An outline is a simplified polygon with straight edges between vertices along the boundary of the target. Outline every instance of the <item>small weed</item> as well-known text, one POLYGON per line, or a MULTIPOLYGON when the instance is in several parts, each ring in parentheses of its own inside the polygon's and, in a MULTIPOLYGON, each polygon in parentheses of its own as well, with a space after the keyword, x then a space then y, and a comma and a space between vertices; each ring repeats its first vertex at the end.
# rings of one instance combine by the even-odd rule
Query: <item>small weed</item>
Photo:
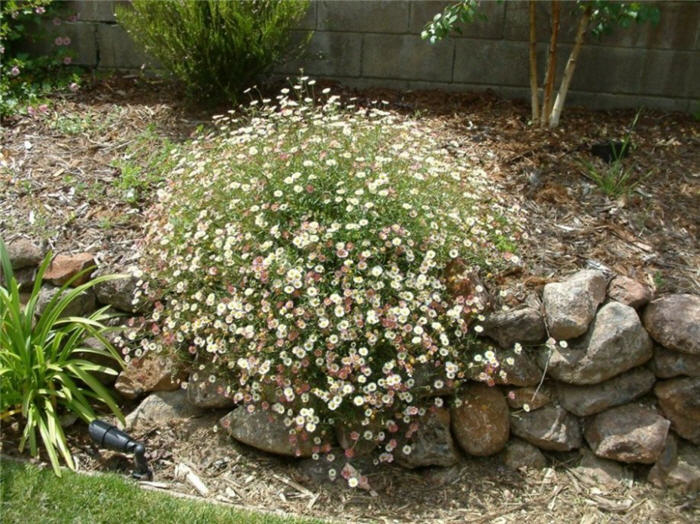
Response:
POLYGON ((626 167, 620 160, 616 160, 609 165, 599 168, 594 164, 590 162, 584 162, 585 171, 583 175, 592 180, 609 198, 616 198, 628 194, 651 175, 651 173, 647 173, 643 175, 636 174, 633 168, 626 167))

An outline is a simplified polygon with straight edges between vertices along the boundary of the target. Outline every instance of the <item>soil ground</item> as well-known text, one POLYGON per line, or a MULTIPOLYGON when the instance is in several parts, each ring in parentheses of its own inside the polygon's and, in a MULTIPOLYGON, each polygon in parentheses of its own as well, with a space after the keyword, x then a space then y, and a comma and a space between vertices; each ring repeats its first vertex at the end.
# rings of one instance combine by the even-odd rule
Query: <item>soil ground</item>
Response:
MULTIPOLYGON (((391 110, 422 119, 451 153, 485 169, 527 221, 529 235, 517 248, 523 263, 519 271, 493 277, 496 284, 512 290, 516 301, 549 281, 582 267, 602 265, 646 283, 657 292, 700 292, 700 248, 697 242, 700 204, 700 124, 689 116, 644 110, 632 130, 635 111, 598 112, 573 108, 565 110, 561 127, 553 132, 528 126, 529 110, 524 103, 506 101, 488 94, 410 93, 376 89, 342 94, 359 98, 357 103, 377 99, 388 101, 391 110), (588 162, 601 172, 606 166, 588 152, 593 143, 625 137, 629 132, 633 148, 623 165, 637 185, 611 200, 586 175, 588 162)), ((187 463, 211 490, 209 498, 248 507, 354 522, 555 522, 697 522, 700 512, 694 496, 658 490, 645 482, 648 467, 630 467, 634 480, 609 488, 581 476, 576 469, 578 454, 549 454, 550 468, 515 472, 504 467, 500 458, 466 458, 454 468, 408 471, 397 468, 366 469, 373 492, 346 489, 340 482, 330 483, 319 463, 299 467, 296 461, 270 457, 235 443, 215 429, 219 412, 189 422, 134 436, 146 442, 158 489, 194 494, 192 486, 174 476, 176 464, 187 463)), ((4 122, 0 131, 0 234, 6 242, 20 236, 39 239, 60 252, 91 251, 104 266, 120 266, 137 261, 145 214, 158 183, 148 167, 163 161, 163 146, 186 140, 219 109, 209 111, 188 107, 168 83, 134 77, 103 79, 75 94, 57 97, 45 113, 4 122)), ((131 462, 121 455, 97 450, 88 440, 84 426, 76 425, 69 437, 82 470, 128 471, 131 462)), ((17 439, 10 426, 3 431, 3 453, 15 453, 17 439)))

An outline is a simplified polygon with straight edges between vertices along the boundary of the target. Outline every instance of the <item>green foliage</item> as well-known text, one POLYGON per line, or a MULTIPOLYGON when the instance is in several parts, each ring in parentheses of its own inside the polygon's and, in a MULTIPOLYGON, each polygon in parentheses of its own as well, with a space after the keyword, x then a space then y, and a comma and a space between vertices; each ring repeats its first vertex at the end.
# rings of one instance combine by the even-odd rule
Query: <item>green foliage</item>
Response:
MULTIPOLYGON (((148 279, 142 291, 161 297, 144 331, 161 333, 155 343, 143 338, 143 348, 165 349, 170 343, 196 354, 202 380, 223 381, 227 394, 250 410, 265 409, 284 420, 296 442, 309 441, 320 451, 335 421, 382 425, 381 430, 363 431, 362 439, 386 439, 383 459, 390 460, 396 442, 387 435, 425 413, 426 407, 412 390, 419 368, 432 372, 447 384, 483 373, 482 381, 501 373, 494 352, 479 353, 471 343, 475 319, 485 305, 482 296, 451 285, 448 278, 460 279, 480 266, 489 271, 507 263, 499 248, 515 246, 519 229, 504 217, 512 215, 494 198, 484 174, 451 157, 420 123, 385 112, 380 104, 360 109, 342 106, 336 97, 326 98, 324 105, 314 105, 313 96, 303 96, 304 85, 295 85, 299 99, 284 90, 276 105, 267 104, 240 121, 224 115, 216 119, 217 130, 199 138, 180 154, 168 187, 162 190, 150 224, 144 266, 148 279)), ((435 387, 431 381, 420 386, 435 387)))
POLYGON ((308 9, 308 0, 260 0, 225 2, 214 0, 172 0, 157 2, 149 0, 133 0, 129 8, 117 6, 118 19, 136 41, 168 71, 183 82, 191 96, 212 101, 235 101, 242 90, 251 85, 274 65, 288 56, 291 30, 308 9))
POLYGON ((87 317, 65 317, 64 312, 79 295, 99 283, 119 276, 103 276, 71 289, 70 284, 85 274, 86 270, 67 282, 35 318, 43 275, 51 260, 50 252, 41 265, 26 305, 22 305, 18 283, 14 275, 5 245, 0 239, 0 260, 5 282, 0 288, 0 412, 0 421, 20 414, 25 423, 19 447, 21 452, 28 440, 32 456, 38 455, 37 436, 38 432, 56 474, 60 475, 59 453, 70 468, 74 467, 59 417, 70 411, 88 423, 96 417, 89 401, 96 400, 105 404, 123 421, 123 416, 107 389, 96 380, 92 373, 117 374, 113 369, 90 362, 84 357, 89 354, 110 357, 121 364, 121 357, 105 337, 105 327, 101 322, 107 318, 104 307, 87 317), (85 347, 84 342, 87 337, 93 337, 101 342, 102 347, 98 349, 85 347))
MULTIPOLYGON (((0 118, 5 118, 23 109, 30 104, 39 104, 43 97, 55 90, 66 88, 77 89, 79 80, 76 68, 71 66, 72 54, 70 47, 70 38, 61 34, 61 26, 65 20, 61 17, 62 5, 51 0, 5 0, 0 3, 0 118), (33 47, 44 45, 53 40, 52 51, 46 54, 38 54, 27 51, 33 47), (46 20, 52 20, 51 26, 46 20)), ((31 113, 36 109, 30 106, 27 110, 31 113)), ((75 15, 67 18, 73 21, 75 15)))
POLYGON ((479 11, 480 0, 462 0, 458 3, 454 4, 445 7, 442 13, 437 13, 431 22, 427 24, 421 34, 422 39, 427 40, 432 44, 446 37, 453 31, 461 34, 461 28, 458 24, 470 23, 478 19, 483 20, 487 17, 479 11))
POLYGON ((323 524, 319 519, 288 517, 238 510, 228 505, 214 504, 199 500, 189 500, 172 496, 168 493, 149 491, 140 488, 136 483, 116 474, 104 474, 89 476, 83 474, 68 472, 60 479, 33 464, 21 464, 0 458, 0 514, 4 523, 34 522, 44 524, 81 524, 130 522, 139 523, 179 524, 323 524))

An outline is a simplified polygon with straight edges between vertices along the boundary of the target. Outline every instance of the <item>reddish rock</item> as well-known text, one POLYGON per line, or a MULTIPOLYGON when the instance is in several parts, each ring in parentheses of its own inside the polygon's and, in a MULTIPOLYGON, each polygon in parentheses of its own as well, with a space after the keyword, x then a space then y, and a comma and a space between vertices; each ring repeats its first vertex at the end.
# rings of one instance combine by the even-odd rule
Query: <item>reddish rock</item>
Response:
POLYGON ((651 291, 648 287, 633 279, 625 276, 616 276, 611 281, 608 287, 608 294, 609 298, 616 301, 632 307, 638 309, 644 306, 651 300, 652 296, 651 291))
POLYGON ((595 486, 604 486, 610 488, 616 488, 622 483, 632 479, 632 475, 620 464, 611 460, 598 457, 585 447, 581 449, 582 459, 579 465, 575 470, 580 478, 595 486))
POLYGON ((559 406, 549 405, 532 412, 512 412, 510 418, 512 433, 538 447, 542 449, 556 451, 568 451, 580 448, 582 443, 581 429, 577 418, 559 406))
POLYGON ((475 305, 481 310, 486 309, 490 302, 490 297, 485 286, 476 271, 471 268, 465 261, 460 258, 456 258, 449 262, 445 270, 445 277, 447 290, 451 297, 462 296, 471 303, 475 305))
POLYGON ((658 459, 664 447, 670 426, 670 422, 652 409, 630 404, 616 407, 594 416, 587 424, 584 435, 592 450, 597 456, 623 462, 652 464, 658 459))
POLYGON ((538 385, 542 377, 542 371, 526 353, 522 352, 521 354, 510 354, 507 356, 513 359, 512 365, 508 363, 507 357, 503 357, 499 358, 500 364, 500 369, 506 373, 505 379, 498 374, 494 377, 496 384, 517 386, 524 387, 538 385))
POLYGON ((338 423, 336 426, 336 437, 341 447, 345 450, 351 449, 353 457, 368 455, 378 447, 379 443, 379 433, 382 429, 376 418, 375 420, 364 426, 359 424, 353 425, 349 425, 345 423, 338 423))
POLYGON ((469 455, 484 456, 495 454, 502 450, 508 439, 510 430, 508 406, 503 395, 499 389, 486 386, 482 384, 469 384, 459 392, 458 397, 460 405, 452 408, 452 432, 460 447, 469 455))
POLYGON ((664 414, 672 422, 672 428, 681 436, 700 446, 700 377, 689 377, 685 378, 677 378, 656 383, 654 391, 658 398, 660 407, 664 414))
POLYGON ((115 384, 115 389, 126 398, 133 399, 150 392, 169 391, 179 389, 181 383, 186 377, 186 366, 176 356, 169 354, 161 354, 153 352, 147 352, 142 357, 131 359, 122 373, 120 373, 115 384))
POLYGON ((527 405, 530 411, 538 409, 550 403, 552 397, 542 390, 538 391, 535 387, 523 387, 525 388, 511 389, 509 390, 506 396, 508 404, 512 409, 522 409, 524 405, 527 405))
POLYGON ((410 438, 403 437, 399 438, 399 446, 393 451, 394 461, 400 466, 411 469, 419 467, 432 466, 441 466, 445 467, 457 464, 459 456, 454 444, 450 429, 450 411, 445 408, 430 407, 418 421, 418 428, 410 438), (403 449, 405 445, 410 445, 411 449, 409 454, 404 453, 403 449))
POLYGON ((694 493, 700 490, 700 451, 698 447, 683 442, 677 443, 670 435, 669 441, 660 458, 649 473, 648 480, 659 488, 672 488, 687 493, 694 493))
POLYGON ((129 431, 142 431, 154 428, 168 427, 176 422, 199 416, 203 413, 187 402, 185 392, 181 390, 163 391, 152 394, 145 398, 136 409, 125 417, 125 428, 129 431))
POLYGON ((645 327, 654 340, 666 348, 677 351, 694 355, 700 355, 700 296, 688 294, 674 294, 655 299, 645 309, 642 317, 645 327))
POLYGON ((235 404, 230 393, 230 382, 221 375, 216 365, 208 364, 194 364, 188 380, 187 393, 189 402, 200 408, 227 408, 234 407, 235 404))
MULTIPOLYGON (((52 283, 57 286, 62 286, 80 272, 94 265, 94 260, 93 255, 86 253, 81 253, 76 255, 57 255, 52 261, 44 275, 44 280, 52 283)), ((72 283, 72 287, 76 287, 88 281, 91 276, 87 273, 72 283)))

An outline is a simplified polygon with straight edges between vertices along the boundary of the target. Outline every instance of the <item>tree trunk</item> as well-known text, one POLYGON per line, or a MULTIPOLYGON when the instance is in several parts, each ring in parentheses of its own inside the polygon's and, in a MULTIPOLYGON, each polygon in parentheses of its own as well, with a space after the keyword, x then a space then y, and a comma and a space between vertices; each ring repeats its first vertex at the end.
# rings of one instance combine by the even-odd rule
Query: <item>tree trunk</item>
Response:
POLYGON ((592 11, 591 6, 587 6, 580 19, 575 39, 575 43, 568 59, 553 109, 549 118, 549 127, 554 128, 558 126, 561 114, 577 61, 582 45, 587 27, 590 20, 592 11))
POLYGON ((546 73, 544 85, 544 94, 542 108, 541 125, 545 125, 548 122, 550 113, 552 109, 552 98, 556 69, 556 55, 560 16, 560 0, 552 0, 552 23, 551 34, 546 73))
POLYGON ((537 72, 536 43, 536 19, 535 14, 536 2, 533 0, 529 0, 529 26, 530 32, 529 55, 530 79, 531 98, 532 118, 533 125, 537 123, 539 119, 539 102, 537 72))

